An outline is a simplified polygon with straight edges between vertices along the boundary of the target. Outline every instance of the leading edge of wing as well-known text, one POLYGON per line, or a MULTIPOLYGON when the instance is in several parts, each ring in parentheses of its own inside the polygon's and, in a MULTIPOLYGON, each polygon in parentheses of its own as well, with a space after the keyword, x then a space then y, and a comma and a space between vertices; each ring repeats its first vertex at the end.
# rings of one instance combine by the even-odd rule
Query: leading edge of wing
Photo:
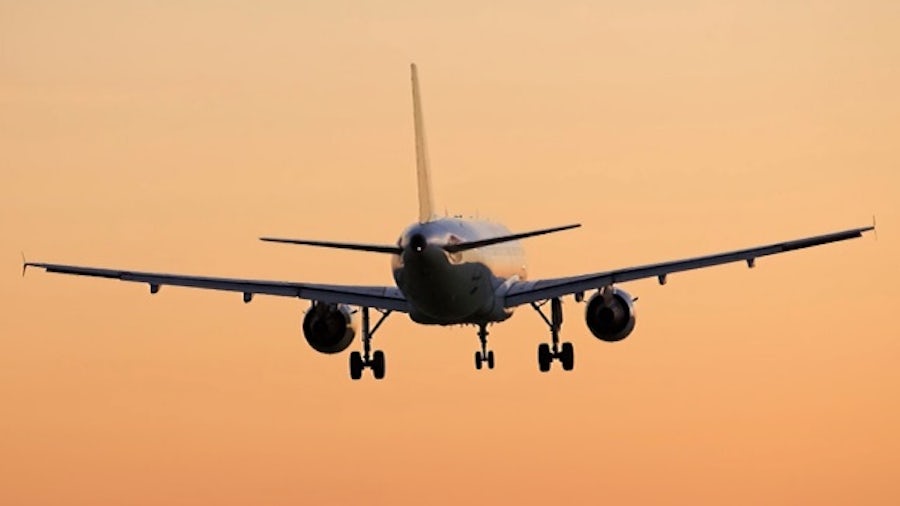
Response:
POLYGON ((599 288, 617 283, 652 277, 660 277, 662 283, 666 274, 708 267, 732 262, 745 261, 752 266, 755 258, 861 237, 864 232, 874 230, 875 226, 867 226, 756 247, 709 255, 577 276, 521 282, 513 285, 506 294, 505 306, 509 307, 599 288))
POLYGON ((149 284, 153 293, 161 286, 167 285, 226 291, 241 292, 245 294, 245 301, 249 300, 246 294, 262 294, 293 297, 320 302, 364 306, 385 310, 408 312, 408 304, 398 288, 382 286, 361 286, 316 284, 183 275, 145 272, 34 262, 25 262, 23 269, 29 267, 43 268, 46 272, 104 278, 149 284))

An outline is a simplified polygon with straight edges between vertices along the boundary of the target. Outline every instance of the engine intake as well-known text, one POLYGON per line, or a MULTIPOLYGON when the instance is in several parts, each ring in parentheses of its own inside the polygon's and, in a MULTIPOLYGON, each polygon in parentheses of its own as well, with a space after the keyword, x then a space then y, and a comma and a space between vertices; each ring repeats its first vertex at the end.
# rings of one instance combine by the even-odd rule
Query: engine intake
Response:
POLYGON ((356 334, 356 321, 350 308, 345 305, 314 303, 303 319, 302 328, 305 339, 313 349, 321 353, 330 354, 338 353, 346 349, 352 342, 356 334))
POLYGON ((627 337, 633 330, 636 322, 633 298, 625 291, 614 287, 607 301, 600 292, 592 296, 587 305, 585 316, 587 325, 592 334, 599 339, 608 342, 617 342, 627 337))

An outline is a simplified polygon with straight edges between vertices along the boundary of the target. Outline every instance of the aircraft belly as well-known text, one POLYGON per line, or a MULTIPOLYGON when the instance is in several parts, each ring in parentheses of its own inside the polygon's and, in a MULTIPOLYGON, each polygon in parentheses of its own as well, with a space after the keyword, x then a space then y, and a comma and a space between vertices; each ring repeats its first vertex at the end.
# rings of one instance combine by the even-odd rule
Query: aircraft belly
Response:
POLYGON ((484 314, 492 308, 494 300, 490 273, 485 266, 478 264, 462 264, 458 265, 445 265, 441 268, 417 269, 413 266, 407 265, 399 272, 394 274, 412 309, 410 315, 413 320, 421 323, 448 324, 462 323, 477 320, 479 315, 484 314))

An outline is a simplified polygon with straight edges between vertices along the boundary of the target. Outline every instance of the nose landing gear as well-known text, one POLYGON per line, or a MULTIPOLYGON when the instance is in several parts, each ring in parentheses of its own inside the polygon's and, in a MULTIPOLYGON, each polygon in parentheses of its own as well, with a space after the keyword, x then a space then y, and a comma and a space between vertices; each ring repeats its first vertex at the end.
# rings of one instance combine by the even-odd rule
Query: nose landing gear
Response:
POLYGON ((481 351, 477 351, 475 354, 475 365, 478 370, 482 369, 483 365, 486 363, 488 369, 493 369, 495 364, 494 355, 493 350, 487 350, 487 339, 488 333, 486 324, 480 324, 478 334, 481 345, 481 351))
POLYGON ((546 316, 541 308, 546 302, 539 304, 532 302, 531 305, 549 327, 551 332, 552 344, 544 343, 540 344, 538 348, 538 365, 541 372, 549 372, 553 360, 558 359, 562 366, 563 370, 570 371, 574 368, 574 346, 569 342, 559 343, 559 332, 563 321, 561 300, 558 298, 554 298, 549 301, 551 305, 551 314, 550 319, 546 316))
POLYGON ((379 380, 384 378, 385 372, 385 357, 383 351, 379 350, 371 351, 371 340, 374 334, 391 312, 390 310, 382 312, 381 316, 374 326, 370 329, 369 307, 362 307, 362 329, 363 353, 355 351, 350 354, 349 365, 351 379, 358 380, 362 377, 362 373, 365 368, 371 368, 375 379, 379 380))

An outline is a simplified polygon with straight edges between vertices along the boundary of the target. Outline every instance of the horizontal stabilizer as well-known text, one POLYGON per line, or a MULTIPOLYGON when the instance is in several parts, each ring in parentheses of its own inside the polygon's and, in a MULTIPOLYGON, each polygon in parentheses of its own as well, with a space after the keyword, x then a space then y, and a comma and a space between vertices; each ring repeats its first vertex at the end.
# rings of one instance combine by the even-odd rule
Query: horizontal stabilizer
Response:
POLYGON ((455 253, 478 248, 506 242, 509 242, 530 237, 542 235, 580 227, 581 223, 568 225, 533 231, 502 236, 486 239, 446 245, 442 248, 449 253, 455 253))
POLYGON ((292 239, 265 237, 261 237, 260 241, 304 245, 329 248, 394 254, 398 255, 402 253, 402 249, 397 246, 334 242, 318 241, 298 239, 292 239))

